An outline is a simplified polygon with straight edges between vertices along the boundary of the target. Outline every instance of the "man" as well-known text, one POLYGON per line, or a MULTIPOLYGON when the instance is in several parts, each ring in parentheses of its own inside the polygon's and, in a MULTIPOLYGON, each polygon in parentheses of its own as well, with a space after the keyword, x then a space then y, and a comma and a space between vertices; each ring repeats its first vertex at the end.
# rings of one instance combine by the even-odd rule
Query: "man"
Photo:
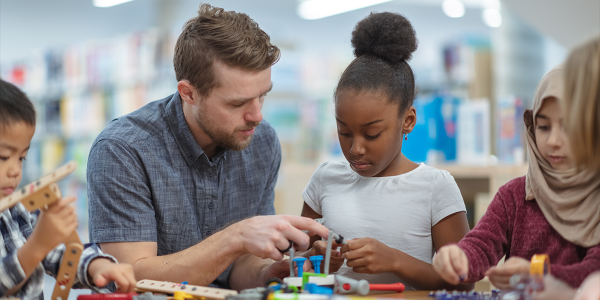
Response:
POLYGON ((281 148, 273 128, 262 119, 261 109, 266 95, 271 89, 271 67, 280 57, 279 49, 270 43, 269 36, 247 15, 224 10, 205 4, 200 6, 199 15, 187 22, 175 46, 174 66, 178 82, 176 93, 164 99, 153 102, 134 112, 111 122, 95 141, 91 149, 87 171, 91 241, 100 244, 104 251, 113 255, 120 261, 132 264, 137 278, 160 280, 239 289, 263 285, 268 278, 285 276, 289 271, 289 264, 259 258, 282 259, 281 250, 287 249, 293 240, 302 249, 308 248, 309 236, 299 230, 306 230, 326 237, 328 230, 310 219, 290 216, 253 216, 274 214, 274 188, 281 160, 281 148))

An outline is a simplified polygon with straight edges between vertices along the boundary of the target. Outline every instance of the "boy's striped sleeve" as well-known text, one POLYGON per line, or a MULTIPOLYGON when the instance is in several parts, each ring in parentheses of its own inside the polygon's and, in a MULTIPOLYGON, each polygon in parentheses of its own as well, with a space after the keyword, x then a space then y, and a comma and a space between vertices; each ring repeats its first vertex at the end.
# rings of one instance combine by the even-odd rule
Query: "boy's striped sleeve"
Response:
POLYGON ((22 282, 25 278, 25 273, 21 266, 17 255, 19 251, 12 251, 2 258, 2 262, 0 266, 0 297, 4 297, 8 291, 14 287, 22 282))

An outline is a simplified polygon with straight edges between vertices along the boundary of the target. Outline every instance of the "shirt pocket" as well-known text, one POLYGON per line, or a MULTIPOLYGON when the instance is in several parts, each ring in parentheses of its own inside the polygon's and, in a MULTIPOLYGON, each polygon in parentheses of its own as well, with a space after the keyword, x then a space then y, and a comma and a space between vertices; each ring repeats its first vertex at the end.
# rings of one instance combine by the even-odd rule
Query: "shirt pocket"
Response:
POLYGON ((167 222, 156 219, 157 229, 157 255, 165 255, 175 253, 186 249, 200 242, 198 234, 197 226, 186 222, 167 222))

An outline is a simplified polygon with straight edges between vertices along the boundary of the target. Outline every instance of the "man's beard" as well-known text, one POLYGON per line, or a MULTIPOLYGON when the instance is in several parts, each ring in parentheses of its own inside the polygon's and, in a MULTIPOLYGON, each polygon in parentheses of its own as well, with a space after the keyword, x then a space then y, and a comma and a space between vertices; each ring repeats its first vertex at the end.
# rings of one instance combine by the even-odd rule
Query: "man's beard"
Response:
POLYGON ((250 130, 258 126, 261 122, 251 122, 244 126, 236 127, 233 132, 228 132, 216 126, 208 117, 203 109, 199 109, 195 116, 195 120, 198 125, 211 140, 220 147, 237 151, 244 150, 251 142, 253 135, 248 136, 244 141, 238 141, 235 136, 236 133, 243 130, 250 130))

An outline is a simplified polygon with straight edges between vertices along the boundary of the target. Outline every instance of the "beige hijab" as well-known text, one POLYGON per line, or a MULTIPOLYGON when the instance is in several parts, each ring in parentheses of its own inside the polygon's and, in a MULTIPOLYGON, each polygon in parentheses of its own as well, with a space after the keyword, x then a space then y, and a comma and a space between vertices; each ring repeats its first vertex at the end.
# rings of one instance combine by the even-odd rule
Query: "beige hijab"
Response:
POLYGON ((581 172, 575 169, 565 170, 555 170, 547 160, 542 157, 536 145, 535 136, 535 117, 541 109, 544 100, 550 97, 562 98, 562 71, 560 67, 547 73, 538 86, 535 94, 533 110, 527 110, 524 115, 525 127, 529 158, 529 166, 526 178, 526 200, 536 200, 545 217, 553 228, 565 239, 583 247, 590 247, 600 243, 600 178, 591 172, 581 172))

